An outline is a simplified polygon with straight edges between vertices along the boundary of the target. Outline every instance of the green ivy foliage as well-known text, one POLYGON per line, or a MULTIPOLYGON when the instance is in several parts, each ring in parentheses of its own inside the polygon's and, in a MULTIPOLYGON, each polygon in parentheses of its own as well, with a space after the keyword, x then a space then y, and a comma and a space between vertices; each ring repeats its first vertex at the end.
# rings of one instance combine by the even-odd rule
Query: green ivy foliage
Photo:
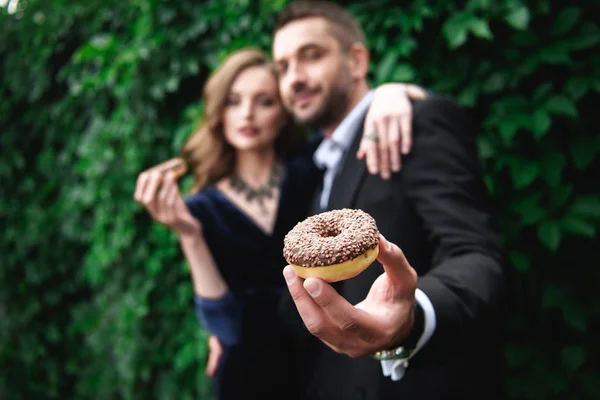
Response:
MULTIPOLYGON (((199 117, 201 88, 208 74, 232 50, 251 45, 268 49, 273 20, 286 1, 214 0, 195 2, 159 0, 103 1, 27 0, 10 11, 0 6, 0 227, 0 398, 161 399, 210 398, 210 380, 204 376, 207 334, 198 325, 193 313, 191 280, 174 234, 151 220, 132 197, 138 172, 177 153, 199 117)), ((600 397, 600 377, 598 333, 600 270, 595 254, 600 217, 600 137, 595 112, 600 99, 599 3, 589 0, 570 4, 547 0, 415 0, 400 6, 391 0, 351 1, 349 7, 364 25, 372 52, 371 82, 375 84, 390 81, 411 81, 456 97, 481 123, 479 148, 489 188, 494 196, 496 222, 514 263, 518 284, 505 353, 510 370, 509 387, 512 399, 588 399, 600 397)))

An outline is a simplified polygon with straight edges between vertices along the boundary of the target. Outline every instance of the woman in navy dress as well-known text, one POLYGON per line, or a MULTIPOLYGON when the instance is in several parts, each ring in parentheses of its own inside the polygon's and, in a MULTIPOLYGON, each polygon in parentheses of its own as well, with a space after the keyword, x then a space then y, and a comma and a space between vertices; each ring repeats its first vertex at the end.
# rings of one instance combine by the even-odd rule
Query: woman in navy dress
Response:
MULTIPOLYGON (((309 205, 322 176, 312 161, 312 155, 320 139, 316 137, 303 143, 300 131, 294 127, 279 98, 277 80, 265 54, 261 50, 245 49, 231 54, 208 81, 203 92, 204 112, 203 123, 184 145, 182 153, 195 179, 193 192, 184 200, 172 175, 162 179, 159 175, 143 173, 138 179, 134 198, 143 205, 155 220, 169 227, 178 234, 182 250, 188 262, 195 291, 195 305, 199 322, 219 341, 212 341, 222 347, 215 375, 214 388, 218 399, 256 399, 273 396, 288 399, 300 398, 301 386, 298 356, 278 312, 280 295, 287 289, 281 272, 286 263, 282 254, 284 235, 307 215, 309 205)), ((389 106, 385 94, 374 100, 370 113, 381 112, 366 118, 381 130, 384 122, 410 114, 410 101, 393 113, 380 113, 389 106)), ((398 84, 385 87, 395 100, 408 89, 422 95, 417 87, 398 84)), ((367 151, 367 157, 378 154, 367 151)))

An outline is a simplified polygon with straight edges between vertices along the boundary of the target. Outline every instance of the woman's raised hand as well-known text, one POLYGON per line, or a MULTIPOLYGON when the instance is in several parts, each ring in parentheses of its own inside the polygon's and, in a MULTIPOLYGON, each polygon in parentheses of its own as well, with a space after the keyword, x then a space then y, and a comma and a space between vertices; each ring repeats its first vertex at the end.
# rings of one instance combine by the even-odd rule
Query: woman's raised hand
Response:
POLYGON ((201 224, 190 212, 183 200, 177 183, 173 174, 170 172, 164 176, 160 173, 156 171, 148 171, 140 174, 137 181, 134 197, 137 202, 144 206, 154 220, 168 227, 182 236, 198 235, 201 231, 201 224))

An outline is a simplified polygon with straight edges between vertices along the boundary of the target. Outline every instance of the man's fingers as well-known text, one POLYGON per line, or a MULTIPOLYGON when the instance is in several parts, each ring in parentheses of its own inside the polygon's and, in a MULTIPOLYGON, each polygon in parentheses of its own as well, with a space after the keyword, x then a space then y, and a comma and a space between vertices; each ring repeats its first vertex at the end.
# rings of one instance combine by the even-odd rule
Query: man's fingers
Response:
MULTIPOLYGON (((368 343, 374 343, 381 334, 379 330, 377 321, 367 312, 361 309, 356 308, 340 295, 329 285, 320 279, 314 278, 307 278, 304 283, 304 287, 311 296, 315 303, 319 305, 329 319, 330 323, 338 329, 342 335, 349 334, 350 338, 358 338, 368 343)), ((331 343, 337 338, 329 339, 321 338, 331 343)))
POLYGON ((410 265, 404 254, 400 248, 394 244, 388 241, 382 236, 380 235, 379 251, 378 260, 382 265, 387 275, 396 287, 397 286, 413 285, 417 278, 416 272, 410 265))
POLYGON ((315 336, 325 341, 324 337, 329 335, 325 332, 332 329, 328 324, 327 317, 325 313, 307 292, 303 285, 303 280, 297 276, 292 267, 286 266, 283 271, 284 276, 293 300, 304 323, 308 330, 315 336))

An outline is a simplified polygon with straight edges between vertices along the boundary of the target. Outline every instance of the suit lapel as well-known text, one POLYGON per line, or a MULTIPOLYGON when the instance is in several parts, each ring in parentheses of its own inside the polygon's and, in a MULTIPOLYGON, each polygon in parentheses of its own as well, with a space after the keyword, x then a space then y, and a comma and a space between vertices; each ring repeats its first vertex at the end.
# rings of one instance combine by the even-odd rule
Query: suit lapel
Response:
POLYGON ((328 205, 328 210, 353 207, 360 184, 364 178, 366 170, 366 165, 365 160, 358 160, 356 156, 362 137, 361 132, 364 121, 364 117, 360 124, 357 125, 357 131, 355 131, 355 137, 352 144, 343 161, 342 167, 335 179, 333 183, 328 205))

